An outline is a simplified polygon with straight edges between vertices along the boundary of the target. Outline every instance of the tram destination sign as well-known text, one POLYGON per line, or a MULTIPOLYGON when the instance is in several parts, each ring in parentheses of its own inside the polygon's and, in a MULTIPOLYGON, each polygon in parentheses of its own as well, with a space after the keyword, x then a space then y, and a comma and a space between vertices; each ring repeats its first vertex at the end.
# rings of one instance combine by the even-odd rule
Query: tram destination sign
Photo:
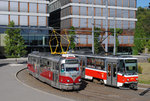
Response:
POLYGON ((65 63, 68 64, 78 64, 78 60, 77 59, 73 59, 71 60, 66 60, 65 63))

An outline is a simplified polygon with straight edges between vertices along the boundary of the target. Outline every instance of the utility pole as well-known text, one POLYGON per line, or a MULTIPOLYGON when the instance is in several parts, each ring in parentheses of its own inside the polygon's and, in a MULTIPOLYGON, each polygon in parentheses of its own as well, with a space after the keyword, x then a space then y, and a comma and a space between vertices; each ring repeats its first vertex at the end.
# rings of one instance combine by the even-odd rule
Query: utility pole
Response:
POLYGON ((114 18, 114 46, 113 55, 116 55, 116 28, 115 19, 115 15, 114 18))
POLYGON ((105 24, 106 22, 105 26, 106 24, 105 31, 106 31, 105 34, 106 34, 105 37, 106 37, 105 42, 105 51, 108 52, 108 37, 107 39, 108 35, 108 0, 106 0, 106 19, 105 24))
POLYGON ((93 2, 92 5, 92 52, 94 55, 94 13, 93 2))

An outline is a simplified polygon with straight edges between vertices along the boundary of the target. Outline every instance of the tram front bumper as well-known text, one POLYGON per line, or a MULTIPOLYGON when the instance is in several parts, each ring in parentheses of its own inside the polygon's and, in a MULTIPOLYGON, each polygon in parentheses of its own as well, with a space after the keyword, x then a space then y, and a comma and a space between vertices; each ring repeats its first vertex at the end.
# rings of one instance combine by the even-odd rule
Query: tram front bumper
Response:
POLYGON ((72 83, 70 84, 61 84, 61 89, 66 90, 78 90, 80 87, 81 83, 72 83))
POLYGON ((126 82, 124 85, 126 88, 127 86, 131 89, 137 90, 138 88, 138 82, 126 82))

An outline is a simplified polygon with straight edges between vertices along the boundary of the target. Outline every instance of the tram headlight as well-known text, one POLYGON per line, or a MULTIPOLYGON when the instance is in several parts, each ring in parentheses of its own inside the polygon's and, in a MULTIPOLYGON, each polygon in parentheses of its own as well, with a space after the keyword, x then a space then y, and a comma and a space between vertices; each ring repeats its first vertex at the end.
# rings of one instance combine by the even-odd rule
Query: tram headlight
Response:
POLYGON ((136 78, 136 81, 138 81, 138 78, 136 78))
POLYGON ((79 82, 81 82, 81 79, 78 79, 79 82))
POLYGON ((129 79, 126 80, 129 81, 129 79))
POLYGON ((67 82, 70 82, 70 80, 67 80, 67 82))

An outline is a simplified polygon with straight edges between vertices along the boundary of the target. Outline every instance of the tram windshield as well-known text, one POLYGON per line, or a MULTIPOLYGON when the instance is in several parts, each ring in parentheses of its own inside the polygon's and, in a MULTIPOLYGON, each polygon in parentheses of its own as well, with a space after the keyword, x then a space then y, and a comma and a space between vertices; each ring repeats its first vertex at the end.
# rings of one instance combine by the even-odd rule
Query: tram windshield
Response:
POLYGON ((120 60, 119 69, 118 67, 118 72, 125 73, 128 75, 132 75, 137 74, 137 60, 135 60, 131 59, 133 60, 129 59, 127 60, 120 60))
POLYGON ((61 72, 75 72, 79 71, 79 64, 63 64, 62 69, 61 67, 61 72))
POLYGON ((137 73, 137 60, 125 60, 125 65, 127 75, 128 74, 132 74, 130 73, 134 74, 137 73))

